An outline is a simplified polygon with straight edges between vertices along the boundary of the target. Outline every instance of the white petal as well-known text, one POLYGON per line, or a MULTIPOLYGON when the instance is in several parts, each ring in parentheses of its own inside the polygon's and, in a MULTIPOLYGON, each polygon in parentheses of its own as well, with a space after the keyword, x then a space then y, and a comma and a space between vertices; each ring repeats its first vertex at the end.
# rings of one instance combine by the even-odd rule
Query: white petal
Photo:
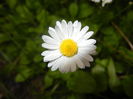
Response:
POLYGON ((57 70, 62 63, 63 59, 61 56, 53 65, 51 69, 53 71, 57 70))
POLYGON ((54 60, 60 57, 61 55, 61 53, 57 52, 59 53, 49 54, 51 55, 46 55, 44 58, 44 62, 46 62, 54 60))
POLYGON ((71 57, 69 57, 66 62, 67 68, 66 72, 70 72, 71 70, 71 63, 73 62, 71 57))
POLYGON ((90 59, 89 60, 90 56, 90 55, 83 53, 79 52, 78 55, 83 58, 89 61, 90 59))
POLYGON ((74 30, 74 32, 79 32, 81 28, 81 22, 77 22, 77 21, 73 24, 74 30))
POLYGON ((47 51, 44 51, 40 54, 43 56, 47 55, 47 51))
POLYGON ((58 59, 51 61, 48 63, 48 67, 51 67, 58 61, 59 57, 58 59))
POLYGON ((78 41, 78 45, 79 47, 83 47, 95 44, 96 42, 96 40, 94 39, 90 39, 88 40, 78 41))
POLYGON ((59 29, 61 33, 62 32, 63 32, 61 23, 58 21, 57 20, 56 25, 59 29))
POLYGON ((73 24, 74 27, 77 26, 78 22, 78 20, 76 20, 73 24))
POLYGON ((96 40, 94 39, 90 39, 88 40, 87 41, 88 45, 95 44, 96 42, 96 40))
POLYGON ((71 21, 69 21, 68 24, 68 37, 71 37, 73 32, 73 25, 71 21))
POLYGON ((66 28, 67 24, 68 23, 64 20, 62 20, 61 25, 63 26, 62 29, 63 27, 66 28))
POLYGON ((62 20, 61 25, 63 33, 66 39, 67 37, 68 39, 68 33, 67 24, 65 20, 62 20))
POLYGON ((90 67, 90 65, 89 61, 88 61, 84 59, 82 59, 83 64, 87 67, 90 67))
POLYGON ((91 46, 84 47, 80 47, 79 46, 78 51, 82 53, 87 54, 90 52, 95 50, 96 48, 96 46, 94 45, 89 45, 91 46))
POLYGON ((96 46, 95 45, 91 45, 81 46, 78 45, 80 50, 80 48, 83 49, 81 48, 85 49, 89 49, 87 50, 91 51, 96 49, 96 46))
POLYGON ((92 62, 93 61, 93 57, 92 56, 88 54, 81 53, 77 55, 79 55, 79 56, 87 60, 88 61, 92 62))
POLYGON ((55 29, 54 29, 51 27, 49 27, 48 33, 49 33, 51 37, 52 37, 56 40, 60 41, 60 40, 57 34, 56 33, 55 29))
POLYGON ((69 72, 70 71, 69 58, 68 58, 64 56, 63 59, 62 64, 59 68, 59 71, 63 72, 61 73, 69 72))
MULTIPOLYGON (((48 63, 48 67, 52 67, 54 65, 50 62, 50 63, 48 63)), ((52 61, 53 62, 53 61, 52 61)))
POLYGON ((62 41, 65 37, 61 30, 61 26, 57 24, 55 27, 55 30, 58 36, 62 41))
POLYGON ((48 53, 45 51, 44 51, 40 54, 43 56, 44 56, 48 53))
POLYGON ((46 35, 43 35, 42 38, 44 41, 45 42, 49 44, 54 44, 58 45, 60 43, 58 41, 46 35))
POLYGON ((78 22, 77 27, 77 28, 78 33, 81 29, 81 22, 78 22))
POLYGON ((86 39, 88 39, 92 36, 94 32, 92 31, 90 31, 86 33, 82 39, 88 40, 86 39))
POLYGON ((65 66, 65 71, 63 72, 70 72, 71 70, 71 63, 68 62, 70 61, 68 61, 65 66))
POLYGON ((96 55, 97 54, 96 50, 92 50, 94 51, 90 51, 89 54, 92 55, 96 55))
POLYGON ((89 61, 92 62, 94 61, 92 56, 90 54, 89 56, 89 61))
POLYGON ((58 50, 47 50, 41 53, 42 56, 47 56, 45 55, 57 53, 60 51, 58 50))
POLYGON ((78 67, 82 69, 85 68, 85 67, 82 61, 80 60, 79 56, 76 55, 75 57, 76 59, 76 63, 78 67))
POLYGON ((43 43, 42 46, 43 48, 52 49, 58 49, 60 47, 56 45, 52 45, 45 43, 43 43))
POLYGON ((77 21, 75 22, 74 22, 73 26, 74 28, 72 36, 72 37, 74 40, 76 36, 77 38, 77 35, 79 35, 81 27, 81 23, 77 21))
MULTIPOLYGON (((61 57, 56 59, 56 60, 51 61, 48 63, 48 67, 49 67, 53 66, 56 62, 60 61, 61 62, 64 62, 63 57, 65 56, 61 56, 61 57), (61 61, 59 60, 63 60, 61 61)), ((62 64, 64 63, 60 63, 60 65, 62 64)))
POLYGON ((63 73, 66 71, 66 64, 62 64, 59 68, 59 71, 63 73))
POLYGON ((82 35, 86 33, 89 29, 88 25, 87 27, 86 25, 85 28, 84 26, 80 32, 82 35))
POLYGON ((79 35, 77 35, 75 40, 77 41, 78 40, 81 38, 83 37, 81 36, 84 36, 88 30, 89 28, 90 27, 86 26, 80 31, 81 32, 77 34, 79 35))
POLYGON ((51 67, 51 71, 53 71, 57 70, 59 66, 56 64, 55 64, 51 67))
POLYGON ((77 28, 78 26, 78 21, 76 20, 73 24, 73 28, 74 28, 72 36, 74 38, 75 37, 78 30, 77 28))
POLYGON ((72 57, 67 58, 69 57, 64 57, 63 63, 62 66, 59 67, 59 70, 62 72, 71 72, 69 71, 73 72, 76 71, 76 60, 77 62, 76 58, 72 57))
POLYGON ((73 59, 70 65, 71 72, 77 71, 76 70, 76 63, 75 59, 73 59))

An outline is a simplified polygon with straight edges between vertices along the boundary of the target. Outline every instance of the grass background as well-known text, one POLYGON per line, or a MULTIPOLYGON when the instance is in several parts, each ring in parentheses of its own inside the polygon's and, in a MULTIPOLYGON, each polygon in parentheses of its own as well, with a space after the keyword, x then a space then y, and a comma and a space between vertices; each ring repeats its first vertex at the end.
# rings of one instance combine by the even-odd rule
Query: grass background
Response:
POLYGON ((133 4, 132 0, 113 0, 112 4, 108 4, 104 7, 101 7, 101 4, 96 4, 88 0, 1 0, 0 3, 0 99, 57 99, 87 99, 85 98, 94 99, 108 99, 117 98, 126 99, 133 98, 133 49, 130 43, 133 43, 133 4), (77 70, 76 72, 63 74, 58 71, 52 72, 47 67, 47 63, 43 63, 43 58, 40 53, 45 50, 41 47, 42 41, 41 36, 44 34, 48 34, 48 26, 54 26, 56 21, 62 19, 74 21, 77 20, 81 21, 83 26, 87 25, 96 33, 92 36, 97 40, 97 54, 98 55, 94 56, 95 61, 91 64, 91 68, 87 68, 83 70, 77 70))

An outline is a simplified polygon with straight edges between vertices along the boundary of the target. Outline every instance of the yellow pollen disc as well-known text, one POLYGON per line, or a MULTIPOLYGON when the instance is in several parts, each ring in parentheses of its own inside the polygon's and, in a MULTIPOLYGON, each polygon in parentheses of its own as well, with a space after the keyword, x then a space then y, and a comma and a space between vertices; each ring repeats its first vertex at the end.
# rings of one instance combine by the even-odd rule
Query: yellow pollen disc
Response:
POLYGON ((70 57, 76 54, 78 50, 78 47, 76 42, 70 39, 66 39, 62 41, 60 45, 60 52, 65 56, 66 56, 70 57))

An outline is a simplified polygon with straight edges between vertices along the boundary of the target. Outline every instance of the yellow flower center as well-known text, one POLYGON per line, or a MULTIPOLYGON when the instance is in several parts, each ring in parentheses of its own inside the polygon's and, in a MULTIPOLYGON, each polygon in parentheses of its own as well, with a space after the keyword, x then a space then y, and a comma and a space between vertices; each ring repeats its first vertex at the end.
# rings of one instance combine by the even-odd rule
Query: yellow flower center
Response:
POLYGON ((66 56, 70 57, 76 54, 78 50, 78 47, 76 42, 70 39, 66 39, 62 41, 60 45, 60 52, 65 56, 66 56))

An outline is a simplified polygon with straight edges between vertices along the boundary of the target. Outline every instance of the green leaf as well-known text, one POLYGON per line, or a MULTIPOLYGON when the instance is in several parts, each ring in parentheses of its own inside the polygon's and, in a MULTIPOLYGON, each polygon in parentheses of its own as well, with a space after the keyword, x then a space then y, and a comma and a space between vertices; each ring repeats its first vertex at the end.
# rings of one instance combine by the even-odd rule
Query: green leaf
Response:
POLYGON ((97 85, 96 90, 96 92, 102 92, 106 90, 107 88, 108 83, 107 74, 105 72, 105 68, 102 66, 98 64, 99 65, 97 65, 93 68, 92 69, 91 73, 92 73, 95 79, 97 84, 95 85, 97 85))
POLYGON ((128 66, 132 66, 133 68, 133 51, 132 51, 127 48, 123 47, 119 47, 118 51, 119 51, 120 54, 116 57, 118 57, 124 62, 128 63, 126 64, 132 64, 128 66), (122 57, 122 58, 121 59, 121 57, 122 57))
POLYGON ((80 5, 80 10, 79 17, 81 18, 85 18, 92 14, 93 12, 93 8, 87 4, 85 3, 84 3, 80 5))
POLYGON ((103 66, 97 65, 93 68, 92 69, 92 73, 95 74, 99 74, 105 72, 105 68, 103 66))
POLYGON ((23 82, 29 78, 32 74, 32 70, 29 68, 26 67, 23 69, 16 75, 15 80, 17 82, 23 82))
POLYGON ((23 54, 20 58, 20 63, 21 65, 25 65, 30 63, 30 61, 27 56, 28 55, 23 54))
POLYGON ((107 70, 108 68, 108 74, 110 78, 113 77, 115 77, 116 76, 114 63, 112 59, 110 59, 108 65, 107 70))
POLYGON ((69 12, 72 17, 75 17, 77 15, 78 11, 78 7, 77 3, 71 3, 69 7, 69 12))
POLYGON ((0 34, 0 44, 6 42, 10 40, 8 36, 5 34, 0 34))
POLYGON ((117 92, 121 90, 120 88, 120 84, 121 84, 119 79, 118 78, 116 74, 115 66, 113 60, 111 59, 109 59, 108 67, 107 68, 109 79, 109 85, 112 91, 117 92))
POLYGON ((122 84, 125 92, 128 96, 133 98, 133 75, 128 75, 130 76, 125 76, 122 81, 122 84))
POLYGON ((56 22, 56 21, 60 19, 58 16, 56 16, 52 15, 48 17, 48 21, 49 19, 50 26, 54 26, 56 22))
POLYGON ((48 74, 48 76, 53 77, 51 78, 57 79, 68 80, 70 76, 71 73, 64 74, 66 73, 62 74, 61 72, 57 71, 49 71, 48 74))
POLYGON ((129 11, 127 15, 127 19, 130 21, 133 21, 133 11, 129 11))
MULTIPOLYGON (((29 8, 35 10, 33 11, 40 9, 42 7, 39 1, 39 0, 34 1, 36 0, 26 0, 25 3, 25 5, 29 8)), ((44 6, 44 5, 43 4, 43 6, 44 6)))
POLYGON ((39 54, 35 56, 33 60, 35 61, 33 62, 40 62, 42 60, 42 56, 39 54))
POLYGON ((108 9, 108 10, 105 9, 97 12, 98 13, 97 16, 100 17, 95 19, 97 20, 93 20, 100 24, 102 25, 103 24, 107 24, 113 19, 115 15, 114 14, 111 10, 108 9))
POLYGON ((115 31, 113 27, 106 27, 101 30, 102 31, 104 35, 103 42, 105 42, 104 45, 107 49, 107 51, 112 52, 113 52, 112 48, 113 49, 117 48, 120 42, 120 35, 115 31))
POLYGON ((92 23, 90 25, 90 29, 94 31, 95 34, 98 30, 99 30, 100 26, 96 24, 92 23))
POLYGON ((6 0, 10 8, 14 8, 17 3, 17 0, 6 0))
POLYGON ((44 84, 45 88, 46 88, 50 87, 53 83, 53 78, 49 76, 45 76, 44 80, 44 84))
MULTIPOLYGON (((33 16, 32 15, 32 14, 27 7, 23 5, 24 6, 20 5, 16 7, 16 12, 21 16, 19 17, 25 18, 31 20, 33 16)), ((28 20, 27 19, 27 21, 28 21, 28 20)))
POLYGON ((39 22, 41 22, 41 21, 46 19, 47 12, 43 9, 40 11, 38 11, 38 15, 36 17, 39 22))
POLYGON ((39 22, 39 24, 37 28, 36 27, 36 32, 39 33, 47 33, 47 31, 45 31, 46 28, 48 24, 47 23, 48 18, 47 20, 48 16, 48 12, 43 9, 37 12, 38 13, 36 17, 36 18, 39 22))
POLYGON ((88 73, 80 71, 78 71, 76 72, 71 74, 71 75, 67 81, 67 85, 69 89, 75 92, 82 93, 93 93, 94 92, 96 87, 96 83, 92 76, 88 73))
POLYGON ((30 52, 32 52, 36 50, 37 48, 36 44, 34 44, 36 43, 31 40, 28 40, 26 43, 26 50, 30 52))
POLYGON ((123 74, 125 71, 126 73, 126 69, 125 65, 119 63, 115 63, 116 69, 116 73, 123 74))
POLYGON ((101 59, 96 59, 96 64, 100 64, 99 65, 104 67, 104 68, 108 66, 108 59, 104 59, 100 60, 101 59))

